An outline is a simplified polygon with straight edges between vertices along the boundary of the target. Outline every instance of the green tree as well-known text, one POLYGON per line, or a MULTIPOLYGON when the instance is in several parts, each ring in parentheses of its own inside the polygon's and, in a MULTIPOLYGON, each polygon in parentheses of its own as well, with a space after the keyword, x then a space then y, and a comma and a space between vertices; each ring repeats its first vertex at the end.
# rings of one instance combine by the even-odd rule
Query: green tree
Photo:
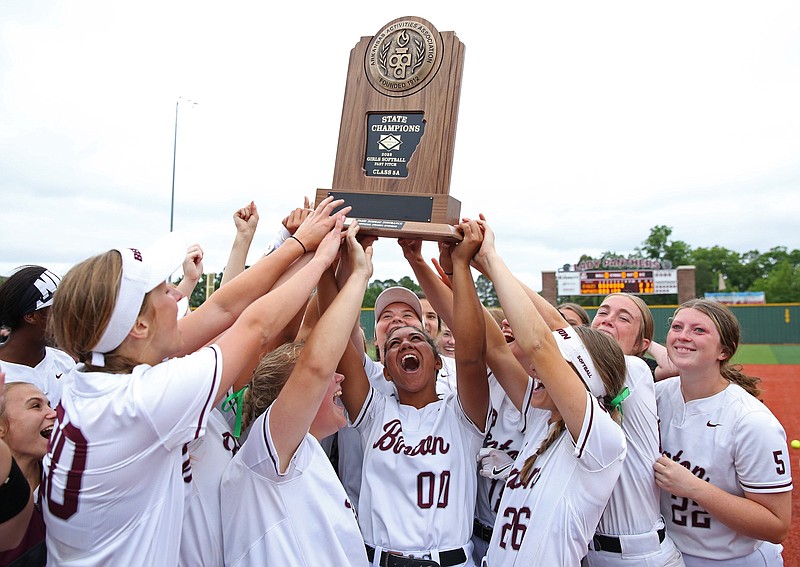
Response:
POLYGON ((478 276, 476 283, 476 290, 479 298, 482 304, 487 307, 496 307, 501 306, 492 282, 485 276, 482 274, 478 276))
POLYGON ((373 280, 366 289, 362 306, 364 308, 374 308, 376 299, 382 291, 390 287, 398 286, 405 287, 416 293, 421 292, 421 288, 410 276, 404 276, 398 281, 393 279, 379 280, 373 280))
POLYGON ((642 242, 642 246, 636 248, 636 252, 645 258, 670 261, 674 269, 681 265, 690 264, 692 259, 692 249, 690 245, 683 241, 679 240, 670 240, 673 228, 663 225, 658 225, 650 229, 650 235, 642 242))
POLYGON ((772 270, 765 276, 756 281, 752 287, 752 291, 764 291, 768 303, 774 303, 797 302, 800 298, 800 266, 794 265, 787 258, 774 266, 772 270))
POLYGON ((696 290, 699 296, 706 293, 720 291, 720 280, 725 281, 725 289, 731 291, 743 291, 735 288, 735 278, 731 278, 730 274, 736 274, 741 258, 740 254, 723 247, 716 246, 709 248, 699 248, 693 251, 692 261, 696 269, 696 290))

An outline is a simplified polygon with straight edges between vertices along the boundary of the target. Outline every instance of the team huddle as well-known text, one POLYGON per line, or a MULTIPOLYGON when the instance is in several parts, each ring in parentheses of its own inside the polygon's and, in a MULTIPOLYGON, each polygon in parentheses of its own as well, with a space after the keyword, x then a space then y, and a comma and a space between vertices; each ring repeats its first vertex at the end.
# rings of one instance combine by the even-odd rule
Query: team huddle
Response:
POLYGON ((653 318, 645 302, 631 294, 606 296, 592 321, 578 305, 553 306, 515 277, 496 250, 494 233, 484 217, 460 222, 458 244, 443 244, 433 267, 422 258, 421 240, 398 240, 425 296, 400 287, 385 289, 375 302, 375 361, 368 354, 359 314, 372 271, 373 237, 360 235, 358 222, 344 223, 350 207, 330 196, 313 209, 307 204, 287 215, 278 237, 260 260, 245 270, 244 261, 258 218, 253 203, 233 215, 238 233, 221 286, 194 312, 184 301, 202 272, 202 250, 170 235, 146 249, 116 248, 75 265, 63 278, 35 265, 17 271, 0 289, 0 323, 11 331, 0 347, 0 515, 0 565, 149 565, 216 566, 297 565, 430 567, 783 565, 781 544, 790 527, 792 481, 784 429, 759 398, 758 381, 729 363, 739 344, 739 323, 724 305, 705 300, 690 300, 675 310, 664 346, 653 342, 653 318), (492 282, 502 308, 483 308, 472 277, 475 269, 492 282), (166 281, 182 264, 185 278, 177 288, 166 281))

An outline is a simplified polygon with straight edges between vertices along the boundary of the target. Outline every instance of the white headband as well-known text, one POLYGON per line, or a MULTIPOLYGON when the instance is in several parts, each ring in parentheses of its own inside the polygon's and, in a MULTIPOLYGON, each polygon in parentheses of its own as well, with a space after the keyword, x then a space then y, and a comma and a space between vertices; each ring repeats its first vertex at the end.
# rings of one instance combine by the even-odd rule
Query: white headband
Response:
POLYGON ((551 331, 565 360, 572 363, 589 389, 593 396, 600 397, 607 395, 605 386, 600 376, 596 370, 591 357, 582 341, 572 327, 569 326, 562 329, 551 331))
POLYGON ((110 352, 119 347, 133 327, 142 306, 146 294, 168 278, 182 264, 187 249, 182 240, 174 233, 170 233, 142 252, 132 248, 116 248, 122 259, 122 272, 119 291, 112 315, 98 343, 92 349, 92 366, 104 367, 104 354, 110 352))

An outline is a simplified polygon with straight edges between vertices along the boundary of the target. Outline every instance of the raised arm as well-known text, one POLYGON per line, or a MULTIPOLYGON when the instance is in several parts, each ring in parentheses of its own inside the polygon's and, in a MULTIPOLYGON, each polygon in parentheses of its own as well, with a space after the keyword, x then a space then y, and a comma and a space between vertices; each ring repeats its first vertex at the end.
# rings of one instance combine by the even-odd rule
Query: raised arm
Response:
MULTIPOLYGON (((364 342, 364 337, 359 318, 352 327, 350 337, 353 345, 360 357, 363 365, 366 358, 366 352, 364 342)), ((336 278, 337 286, 340 288, 349 276, 349 263, 347 259, 348 252, 346 246, 341 249, 341 259, 336 271, 336 278)), ((378 238, 372 235, 359 235, 357 239, 363 248, 371 247, 378 238)))
POLYGON ((529 378, 528 370, 517 360, 506 341, 502 331, 488 311, 484 308, 483 312, 486 332, 486 359, 489 367, 513 404, 520 412, 525 412, 528 408, 523 406, 529 378))
POLYGON ((398 239, 398 243, 401 247, 405 258, 409 264, 420 286, 423 290, 432 307, 452 331, 454 326, 453 315, 453 293, 451 289, 424 260, 421 253, 422 241, 417 239, 398 239))
MULTIPOLYGON (((353 324, 349 340, 337 370, 346 377, 342 384, 342 393, 341 400, 351 420, 355 419, 362 407, 370 390, 370 384, 364 368, 365 355, 364 346, 364 337, 360 325, 360 316, 353 324)), ((331 293, 335 293, 337 288, 343 284, 349 276, 352 263, 349 258, 350 251, 349 247, 342 247, 341 258, 334 280, 329 280, 324 277, 320 284, 321 297, 326 298, 331 293)), ((371 236, 357 239, 361 248, 372 250, 372 243, 377 239, 371 236)))
POLYGON ((484 223, 484 240, 480 250, 481 261, 493 283, 507 318, 514 332, 515 339, 520 347, 528 356, 538 377, 545 386, 574 440, 578 438, 583 424, 586 407, 586 389, 583 383, 564 360, 552 335, 550 330, 523 288, 494 249, 494 235, 488 224, 484 223))
POLYGON ((227 263, 224 269, 220 287, 228 283, 236 276, 245 270, 246 264, 246 259, 258 225, 259 217, 255 203, 252 200, 251 203, 239 209, 233 214, 233 218, 236 230, 236 235, 233 242, 227 263))
POLYGON ((482 306, 478 298, 469 264, 482 243, 482 230, 477 221, 466 221, 459 224, 459 230, 464 236, 452 254, 453 266, 453 304, 459 305, 453 314, 453 326, 450 327, 456 340, 455 349, 457 392, 465 413, 480 430, 484 432, 489 404, 489 391, 487 379, 485 325, 482 306))
MULTIPOLYGON (((309 308, 309 301, 300 306, 294 316, 280 331, 271 330, 270 337, 264 344, 261 349, 251 352, 250 361, 245 365, 243 370, 232 386, 234 392, 238 391, 251 381, 253 372, 265 354, 283 344, 306 337, 297 337, 305 313, 309 308)), ((286 283, 290 284, 293 277, 314 258, 314 253, 304 255, 293 263, 278 279, 272 289, 278 288, 286 283)), ((216 340, 208 344, 213 344, 216 340)))
POLYGON ((544 299, 540 294, 528 287, 525 283, 518 279, 518 282, 539 313, 542 318, 545 322, 550 330, 554 330, 566 328, 569 324, 560 313, 557 308, 544 299))
MULTIPOLYGON (((334 259, 341 241, 343 218, 339 217, 333 228, 321 242, 313 258, 284 285, 280 285, 256 301, 243 312, 233 325, 217 342, 223 352, 224 358, 222 381, 217 398, 223 397, 227 390, 242 373, 251 372, 254 367, 254 352, 260 352, 268 346, 304 305, 322 274, 334 259)), ((227 286, 219 289, 213 296, 230 288, 236 283, 236 279, 227 286)), ((244 277, 254 266, 239 277, 244 277)), ((271 256, 280 253, 280 249, 271 256)))
POLYGON ((349 328, 359 316, 363 296, 372 271, 371 258, 371 247, 364 251, 355 239, 358 228, 357 223, 353 223, 348 230, 347 241, 352 267, 350 276, 331 304, 323 313, 311 333, 288 381, 277 398, 270 413, 270 427, 283 470, 309 429, 330 385, 333 373, 349 340, 349 335, 341 332, 341 328, 349 328))
MULTIPOLYGON (((296 239, 292 243, 288 242, 219 289, 201 306, 178 322, 183 338, 182 350, 178 356, 194 352, 234 323, 247 306, 269 291, 283 272, 296 260, 306 252, 314 251, 320 243, 331 231, 335 224, 349 212, 350 208, 346 207, 336 214, 330 215, 335 207, 343 204, 342 200, 334 201, 329 197, 320 203, 314 213, 309 215, 294 235, 296 239)), ((322 271, 316 274, 315 283, 322 271)), ((305 296, 310 295, 310 288, 305 296)))
POLYGON ((177 288, 183 296, 190 298, 195 288, 203 273, 203 251, 199 244, 193 244, 187 249, 187 253, 182 266, 184 276, 177 288))

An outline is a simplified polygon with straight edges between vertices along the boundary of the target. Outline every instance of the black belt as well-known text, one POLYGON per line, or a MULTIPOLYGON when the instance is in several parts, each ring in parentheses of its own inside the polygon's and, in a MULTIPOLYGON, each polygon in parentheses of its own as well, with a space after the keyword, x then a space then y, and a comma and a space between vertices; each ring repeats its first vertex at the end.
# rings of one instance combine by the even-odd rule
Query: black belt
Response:
MULTIPOLYGON (((430 559, 416 558, 412 558, 394 554, 383 550, 381 553, 379 564, 382 567, 451 567, 466 562, 467 558, 463 548, 456 549, 439 552, 439 563, 430 559)), ((375 552, 375 548, 369 545, 365 545, 368 559, 371 564, 374 560, 375 552)))
MULTIPOLYGON (((604 551, 616 553, 621 553, 622 549, 620 540, 618 537, 608 536, 596 533, 593 537, 593 546, 595 551, 604 551)), ((660 544, 664 541, 666 533, 665 532, 665 528, 661 528, 657 532, 660 544)))
POLYGON ((474 519, 473 526, 473 535, 481 539, 487 543, 491 541, 492 534, 494 529, 485 525, 477 519, 474 519))

